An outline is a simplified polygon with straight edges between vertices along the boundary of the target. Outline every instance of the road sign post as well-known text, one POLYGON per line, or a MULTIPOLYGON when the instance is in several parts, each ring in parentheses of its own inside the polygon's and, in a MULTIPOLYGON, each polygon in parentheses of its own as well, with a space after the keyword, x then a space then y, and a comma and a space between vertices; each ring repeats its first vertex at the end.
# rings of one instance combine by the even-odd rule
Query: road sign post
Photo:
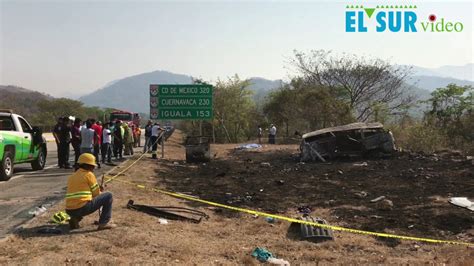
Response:
MULTIPOLYGON (((188 84, 184 85, 170 84, 152 84, 150 87, 150 119, 167 120, 211 120, 213 117, 213 88, 211 85, 199 84, 188 84)), ((164 137, 163 135, 161 146, 162 144, 162 159, 164 156, 164 137)), ((202 133, 202 121, 201 124, 201 135, 202 133)))
POLYGON ((213 118, 213 88, 211 85, 197 84, 175 85, 166 84, 164 85, 150 85, 150 119, 169 120, 209 120, 213 118))

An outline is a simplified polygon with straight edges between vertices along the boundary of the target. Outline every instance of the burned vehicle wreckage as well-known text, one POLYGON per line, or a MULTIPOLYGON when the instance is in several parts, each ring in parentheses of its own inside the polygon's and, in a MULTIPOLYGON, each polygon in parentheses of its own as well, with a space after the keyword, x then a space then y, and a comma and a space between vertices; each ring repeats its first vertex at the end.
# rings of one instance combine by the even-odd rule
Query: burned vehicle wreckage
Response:
POLYGON ((333 159, 337 157, 368 155, 391 155, 395 150, 394 139, 391 131, 383 129, 383 124, 377 122, 373 123, 363 123, 359 122, 335 127, 326 128, 307 133, 302 136, 302 142, 300 147, 301 153, 301 161, 326 161, 326 159, 333 159))

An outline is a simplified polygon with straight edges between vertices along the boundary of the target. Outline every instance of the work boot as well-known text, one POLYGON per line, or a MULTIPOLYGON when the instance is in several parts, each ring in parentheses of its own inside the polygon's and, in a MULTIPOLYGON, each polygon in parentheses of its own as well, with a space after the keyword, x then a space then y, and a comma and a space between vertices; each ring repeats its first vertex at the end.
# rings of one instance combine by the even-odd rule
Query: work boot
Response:
POLYGON ((82 218, 78 217, 71 217, 69 221, 69 226, 71 231, 72 230, 79 229, 80 227, 79 223, 82 218))
POLYGON ((112 223, 109 223, 105 224, 99 224, 98 228, 96 229, 99 230, 105 230, 112 229, 117 227, 117 225, 112 223))

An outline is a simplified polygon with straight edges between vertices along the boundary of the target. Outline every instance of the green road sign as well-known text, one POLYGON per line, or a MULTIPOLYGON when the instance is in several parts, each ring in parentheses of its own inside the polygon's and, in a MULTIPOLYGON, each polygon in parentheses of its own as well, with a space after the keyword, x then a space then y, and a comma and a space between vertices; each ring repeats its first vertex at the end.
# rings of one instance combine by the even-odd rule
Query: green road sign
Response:
POLYGON ((186 119, 191 120, 208 120, 213 118, 213 111, 212 107, 213 101, 213 89, 211 85, 195 85, 191 84, 187 85, 150 85, 150 119, 171 120, 182 120, 186 119))

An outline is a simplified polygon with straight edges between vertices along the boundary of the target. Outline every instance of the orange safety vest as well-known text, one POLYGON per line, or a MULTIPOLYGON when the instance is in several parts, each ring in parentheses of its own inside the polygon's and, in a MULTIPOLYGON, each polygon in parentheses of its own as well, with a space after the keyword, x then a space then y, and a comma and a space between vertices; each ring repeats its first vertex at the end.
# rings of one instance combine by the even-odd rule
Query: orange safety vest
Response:
POLYGON ((92 198, 100 194, 100 190, 95 175, 90 171, 83 169, 79 169, 72 175, 68 177, 67 185, 66 200, 66 209, 70 210, 79 209, 92 200, 92 198))

